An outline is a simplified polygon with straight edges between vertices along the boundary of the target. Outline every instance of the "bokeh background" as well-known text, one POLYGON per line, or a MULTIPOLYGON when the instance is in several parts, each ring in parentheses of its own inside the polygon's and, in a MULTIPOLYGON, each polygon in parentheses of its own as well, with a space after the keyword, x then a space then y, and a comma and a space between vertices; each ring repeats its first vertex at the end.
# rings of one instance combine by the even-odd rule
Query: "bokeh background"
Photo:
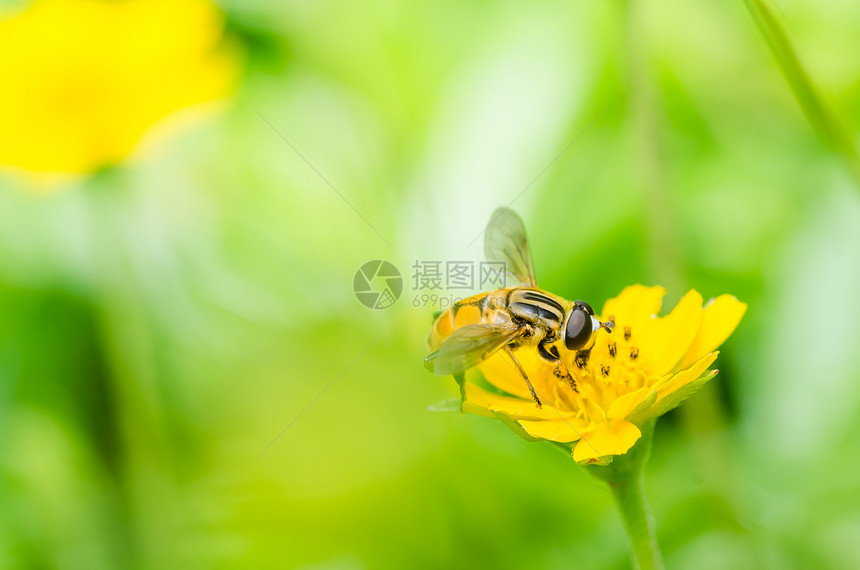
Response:
MULTIPOLYGON (((749 304, 749 312, 720 354, 718 379, 658 424, 646 482, 667 564, 672 568, 860 568, 860 253, 860 180, 853 149, 860 112, 860 4, 846 0, 780 0, 771 10, 785 37, 756 24, 757 1, 458 2, 222 0, 207 19, 205 45, 223 56, 213 89, 148 113, 141 141, 72 175, 22 166, 16 153, 4 155, 0 186, 0 568, 624 568, 629 566, 627 538, 608 492, 552 446, 522 442, 499 423, 456 413, 433 413, 427 407, 456 394, 454 384, 423 370, 424 337, 435 308, 415 305, 411 266, 418 260, 481 260, 481 239, 469 246, 496 207, 511 204, 526 220, 541 287, 598 306, 630 283, 663 284, 669 309, 689 287, 708 297, 730 292, 749 304), (382 258, 394 262, 404 274, 404 294, 395 307, 374 312, 352 295, 353 272, 365 261, 382 258), (789 40, 805 73, 791 63, 789 40)), ((71 17, 4 43, 2 59, 32 73, 4 78, 6 116, 30 118, 0 132, 7 150, 29 137, 49 158, 75 145, 40 145, 58 134, 57 119, 36 124, 49 105, 56 117, 79 117, 76 128, 103 143, 96 117, 110 127, 166 92, 195 75, 120 59, 107 67, 141 79, 125 100, 67 64, 39 65, 86 39, 91 54, 126 53, 71 17), (121 109, 110 116, 86 94, 101 93, 121 109), (44 103, 45 84, 57 95, 44 103)), ((195 27, 169 18, 188 2, 177 2, 153 27, 112 39, 139 54, 180 62, 195 27)), ((6 1, 0 9, 5 22, 20 16, 29 1, 6 1)), ((42 0, 50 11, 70 2, 42 0)))

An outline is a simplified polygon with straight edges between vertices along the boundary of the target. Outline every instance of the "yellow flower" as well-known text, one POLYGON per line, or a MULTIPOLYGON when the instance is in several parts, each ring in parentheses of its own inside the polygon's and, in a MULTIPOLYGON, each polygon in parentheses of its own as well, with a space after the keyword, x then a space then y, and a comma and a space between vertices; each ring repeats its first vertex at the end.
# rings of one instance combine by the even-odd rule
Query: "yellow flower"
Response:
POLYGON ((215 7, 206 0, 36 0, 20 12, 0 14, 0 51, 3 55, 3 87, 0 91, 0 165, 45 173, 83 173, 116 163, 127 156, 152 124, 179 109, 223 97, 235 80, 235 57, 222 50, 222 21, 215 7))
POLYGON ((464 411, 515 421, 530 437, 573 445, 573 459, 582 464, 606 464, 615 456, 626 453, 641 436, 640 426, 675 407, 716 374, 717 370, 707 370, 719 354, 715 350, 735 329, 747 307, 730 295, 720 296, 703 308, 701 295, 695 291, 688 292, 668 316, 657 317, 665 289, 636 285, 625 288, 618 297, 607 301, 599 317, 603 320, 615 319, 612 333, 598 332, 591 350, 571 352, 558 345, 561 356, 575 383, 575 387, 553 375, 554 367, 538 357, 536 350, 522 349, 516 353, 543 403, 541 409, 536 406, 523 380, 508 357, 500 351, 479 366, 484 378, 496 391, 484 390, 471 374, 465 385, 464 411))

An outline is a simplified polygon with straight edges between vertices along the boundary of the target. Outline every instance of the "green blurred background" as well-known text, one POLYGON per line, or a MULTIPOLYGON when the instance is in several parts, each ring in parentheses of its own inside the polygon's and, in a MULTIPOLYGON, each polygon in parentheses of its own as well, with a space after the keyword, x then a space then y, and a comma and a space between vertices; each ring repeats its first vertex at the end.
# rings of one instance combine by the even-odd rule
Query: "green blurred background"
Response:
MULTIPOLYGON (((480 260, 481 240, 468 248, 496 207, 511 203, 526 221, 541 287, 598 306, 630 283, 665 284, 668 308, 691 286, 707 298, 729 292, 749 304, 749 311, 717 360, 721 373, 704 391, 659 422, 646 483, 669 568, 860 568, 860 317, 860 189, 844 154, 830 150, 806 117, 744 2, 402 2, 289 2, 224 0, 228 36, 245 54, 237 91, 221 112, 171 137, 147 160, 112 169, 54 193, 33 193, 26 178, 4 173, 0 189, 0 568, 624 568, 629 566, 627 540, 608 491, 551 446, 522 442, 496 421, 426 409, 456 393, 453 383, 423 370, 424 338, 434 307, 413 308, 412 267, 416 260, 480 260), (363 262, 380 257, 394 262, 405 275, 405 292, 395 308, 372 312, 352 296, 353 273, 363 262)), ((860 123, 860 4, 846 0, 781 0, 777 12, 804 63, 845 126, 860 123)))

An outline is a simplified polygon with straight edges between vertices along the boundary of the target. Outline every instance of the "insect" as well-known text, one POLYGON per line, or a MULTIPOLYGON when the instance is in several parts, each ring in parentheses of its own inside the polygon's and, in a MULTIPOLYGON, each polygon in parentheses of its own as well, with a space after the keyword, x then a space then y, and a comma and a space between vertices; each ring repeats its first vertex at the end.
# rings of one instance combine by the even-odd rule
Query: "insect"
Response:
POLYGON ((460 385, 462 397, 465 371, 476 366, 500 350, 505 352, 523 378, 537 406, 542 404, 524 369, 515 356, 514 349, 534 346, 542 359, 555 366, 554 373, 558 378, 567 380, 575 390, 575 383, 561 360, 556 343, 562 340, 568 350, 577 351, 591 345, 593 338, 601 328, 610 333, 615 323, 598 321, 590 305, 582 301, 571 302, 537 287, 524 225, 520 217, 509 208, 499 208, 492 214, 485 232, 485 255, 489 261, 504 262, 507 273, 518 285, 482 293, 459 301, 437 317, 428 335, 428 345, 432 351, 425 357, 425 367, 439 375, 454 375, 460 385))

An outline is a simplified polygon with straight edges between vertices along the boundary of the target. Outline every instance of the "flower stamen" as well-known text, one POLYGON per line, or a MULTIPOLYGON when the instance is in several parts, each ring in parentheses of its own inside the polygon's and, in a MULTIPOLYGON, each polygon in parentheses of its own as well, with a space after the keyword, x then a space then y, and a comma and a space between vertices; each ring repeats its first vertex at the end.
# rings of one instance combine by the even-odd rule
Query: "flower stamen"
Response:
POLYGON ((578 368, 583 369, 587 366, 591 350, 590 348, 585 350, 581 350, 577 352, 575 359, 575 363, 578 368))
POLYGON ((559 364, 553 371, 554 376, 560 380, 565 381, 568 385, 573 391, 578 393, 579 391, 575 380, 570 373, 562 370, 559 364))

